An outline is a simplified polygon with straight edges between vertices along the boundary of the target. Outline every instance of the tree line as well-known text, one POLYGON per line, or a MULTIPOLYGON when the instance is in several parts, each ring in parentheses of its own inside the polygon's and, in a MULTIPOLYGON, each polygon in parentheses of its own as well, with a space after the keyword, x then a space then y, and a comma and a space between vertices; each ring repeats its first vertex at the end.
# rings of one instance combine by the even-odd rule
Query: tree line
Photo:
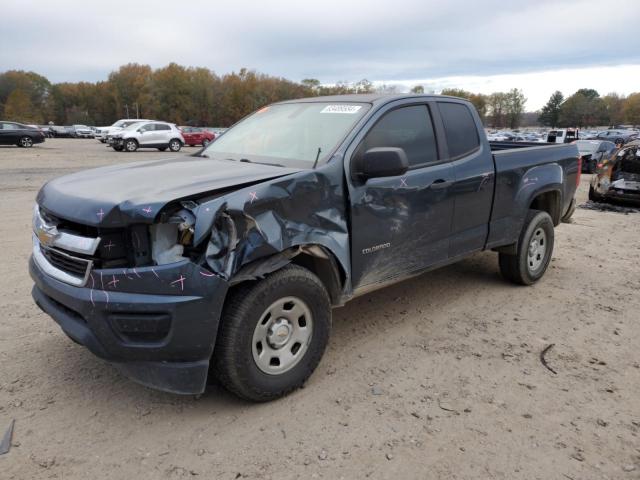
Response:
POLYGON ((640 93, 633 93, 627 96, 623 96, 616 93, 611 93, 601 97, 597 91, 592 89, 581 89, 565 99, 561 91, 554 92, 547 103, 542 109, 538 117, 538 122, 548 127, 570 127, 613 126, 625 124, 640 125, 640 93))
MULTIPOLYGON (((183 125, 229 126, 246 115, 267 104, 279 101, 313 96, 361 93, 397 93, 398 85, 376 85, 365 79, 355 83, 341 82, 328 86, 311 77, 298 82, 245 69, 220 76, 206 68, 186 67, 173 63, 161 68, 153 69, 148 65, 129 63, 110 73, 105 81, 93 82, 71 82, 53 83, 38 73, 13 70, 0 73, 0 112, 4 119, 39 124, 51 122, 60 125, 77 124, 108 125, 120 118, 141 118, 160 119, 183 125)), ((640 94, 633 94, 627 97, 611 94, 601 98, 595 90, 582 89, 566 99, 557 91, 537 117, 540 124, 551 126, 584 126, 626 123, 640 124, 640 94)), ((495 128, 516 128, 529 121, 531 114, 525 114, 526 99, 522 91, 514 88, 507 92, 497 92, 487 95, 451 88, 442 90, 442 94, 466 98, 472 102, 487 126, 495 128)), ((424 93, 424 87, 419 85, 411 89, 412 93, 424 93)))
POLYGON ((60 125, 78 124, 108 125, 120 118, 139 118, 160 119, 183 125, 229 126, 246 115, 267 104, 279 101, 321 95, 331 95, 353 93, 370 93, 374 91, 373 84, 365 79, 352 85, 344 82, 324 87, 317 79, 307 79, 297 82, 244 69, 220 76, 206 68, 186 67, 172 63, 163 68, 153 69, 149 66, 132 63, 123 66, 110 73, 106 81, 52 83, 45 77, 37 73, 13 70, 0 73, 0 112, 3 118, 30 124, 44 124, 50 122, 60 125))

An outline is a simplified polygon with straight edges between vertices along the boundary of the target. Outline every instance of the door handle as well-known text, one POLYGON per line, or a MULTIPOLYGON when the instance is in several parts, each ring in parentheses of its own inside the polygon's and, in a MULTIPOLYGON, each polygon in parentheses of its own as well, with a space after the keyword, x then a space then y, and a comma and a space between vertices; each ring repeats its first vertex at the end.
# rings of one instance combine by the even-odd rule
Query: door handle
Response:
POLYGON ((440 179, 436 180, 431 184, 429 188, 436 190, 437 189, 443 189, 449 187, 452 183, 451 181, 447 181, 443 179, 440 179))

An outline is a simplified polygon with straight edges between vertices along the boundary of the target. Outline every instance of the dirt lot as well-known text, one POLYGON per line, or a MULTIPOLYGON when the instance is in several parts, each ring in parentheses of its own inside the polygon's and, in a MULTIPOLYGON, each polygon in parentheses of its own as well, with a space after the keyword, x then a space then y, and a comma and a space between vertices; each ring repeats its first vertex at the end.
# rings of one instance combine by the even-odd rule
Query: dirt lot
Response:
MULTIPOLYGON (((1 479, 62 479, 285 478, 592 479, 640 479, 640 215, 577 209, 573 222, 556 229, 556 248, 551 266, 543 280, 534 287, 517 287, 500 280, 495 253, 487 253, 358 299, 334 311, 334 328, 329 351, 305 388, 279 401, 260 405, 246 404, 214 385, 199 399, 155 392, 128 381, 107 364, 67 339, 51 319, 39 311, 30 298, 31 281, 27 273, 33 201, 39 187, 48 179, 80 169, 118 162, 170 157, 161 152, 116 153, 93 140, 52 140, 31 149, 0 148, 0 262, 4 270, 0 280, 0 436, 12 418, 16 421, 12 450, 0 458, 1 479), (538 355, 548 344, 555 344, 546 357, 556 376, 542 365, 538 355)), ((585 201, 588 176, 583 176, 578 201, 585 201)))

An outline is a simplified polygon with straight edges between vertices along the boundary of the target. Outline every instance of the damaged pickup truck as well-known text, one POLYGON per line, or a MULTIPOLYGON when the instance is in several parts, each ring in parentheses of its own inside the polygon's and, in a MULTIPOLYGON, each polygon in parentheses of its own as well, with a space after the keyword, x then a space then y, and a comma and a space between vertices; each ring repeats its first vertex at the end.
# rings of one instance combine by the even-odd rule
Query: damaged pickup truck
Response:
POLYGON ((203 392, 210 372, 230 390, 245 399, 264 401, 277 398, 301 386, 319 364, 331 332, 331 309, 356 296, 486 250, 498 251, 501 274, 514 283, 529 285, 543 277, 554 247, 554 226, 572 212, 573 198, 580 175, 580 161, 574 144, 491 150, 478 114, 468 101, 446 96, 402 95, 389 96, 357 95, 294 100, 268 106, 243 119, 196 156, 106 167, 72 174, 48 182, 39 192, 33 218, 33 249, 30 265, 35 302, 58 323, 70 338, 110 362, 135 381, 170 393, 195 394, 203 392))
POLYGON ((596 167, 596 174, 592 177, 589 190, 589 199, 593 201, 616 200, 640 205, 640 141, 633 141, 616 151, 614 155, 601 160, 596 167))

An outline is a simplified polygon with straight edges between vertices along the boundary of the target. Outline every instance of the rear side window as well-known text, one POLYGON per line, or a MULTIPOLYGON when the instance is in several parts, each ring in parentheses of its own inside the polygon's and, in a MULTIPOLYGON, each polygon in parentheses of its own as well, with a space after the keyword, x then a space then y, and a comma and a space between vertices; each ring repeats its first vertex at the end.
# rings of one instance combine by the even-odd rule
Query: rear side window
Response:
POLYGON ((433 127, 430 115, 425 105, 418 105, 399 108, 386 113, 367 134, 358 149, 358 156, 370 149, 378 147, 391 147, 402 148, 406 153, 410 166, 414 166, 437 162, 437 150, 433 127))
POLYGON ((472 115, 468 107, 464 104, 444 102, 438 102, 439 108, 444 125, 448 148, 450 158, 457 158, 471 153, 475 150, 479 148, 480 144, 477 128, 472 115))
POLYGON ((156 131, 163 130, 170 130, 170 129, 169 125, 163 124, 155 124, 155 129, 156 131))

